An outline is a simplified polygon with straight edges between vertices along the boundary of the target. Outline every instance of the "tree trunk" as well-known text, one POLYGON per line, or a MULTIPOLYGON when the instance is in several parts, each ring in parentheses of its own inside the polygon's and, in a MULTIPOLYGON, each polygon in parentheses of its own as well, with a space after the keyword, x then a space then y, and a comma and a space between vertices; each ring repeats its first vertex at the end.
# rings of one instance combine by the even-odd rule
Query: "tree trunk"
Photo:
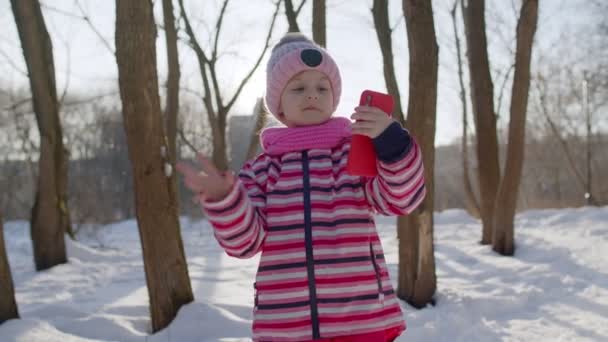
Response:
POLYGON ((469 173, 468 144, 468 116, 466 90, 464 84, 463 67, 460 38, 458 31, 457 19, 456 15, 459 2, 462 6, 462 0, 455 0, 452 8, 450 12, 452 19, 457 58, 458 75, 460 90, 460 97, 462 108, 462 140, 461 144, 462 154, 463 184, 465 195, 465 207, 468 213, 473 217, 480 218, 480 212, 479 205, 470 180, 469 173))
POLYGON ((64 237, 65 232, 72 234, 67 201, 67 153, 64 148, 61 128, 59 119, 52 45, 39 4, 38 0, 12 0, 11 3, 29 75, 34 110, 40 135, 39 171, 35 199, 30 224, 36 270, 43 270, 67 262, 64 237))
POLYGON ((119 75, 120 94, 123 106, 123 116, 134 182, 136 214, 141 241, 148 290, 153 331, 157 332, 167 326, 173 319, 181 306, 192 301, 193 297, 180 232, 176 196, 171 178, 165 175, 161 148, 164 144, 164 136, 158 89, 155 43, 156 33, 151 1, 116 0, 116 52, 119 75))
POLYGON ((214 164, 219 170, 224 171, 228 170, 228 160, 227 153, 228 155, 226 140, 226 122, 227 122, 225 114, 219 114, 216 119, 216 120, 211 123, 212 129, 213 148, 212 159, 214 164))
POLYGON ((318 44, 323 47, 327 47, 326 34, 326 0, 313 0, 313 21, 312 25, 313 33, 313 40, 318 44))
POLYGON ((433 296, 436 290, 436 281, 433 236, 434 166, 434 144, 436 124, 436 110, 438 66, 438 53, 431 0, 403 0, 402 5, 407 27, 408 44, 410 53, 409 99, 406 126, 415 137, 422 150, 427 192, 426 197, 418 209, 409 215, 398 219, 399 259, 398 296, 415 307, 420 308, 433 301, 433 296))
POLYGON ((284 1, 285 5, 286 17, 289 25, 288 32, 301 32, 298 25, 297 20, 297 14, 294 8, 293 3, 291 0, 286 0, 284 1))
POLYGON ((0 282, 0 324, 11 319, 19 318, 17 306, 15 299, 14 292, 13 282, 7 255, 5 248, 3 221, 2 213, 0 211, 0 279, 3 279, 0 282))
POLYGON ((267 115, 263 102, 263 98, 258 98, 256 105, 254 109, 254 115, 256 115, 256 123, 253 131, 252 132, 251 138, 248 150, 246 156, 246 160, 250 160, 254 158, 257 154, 258 149, 260 144, 260 140, 259 135, 262 130, 266 124, 267 119, 267 115))
POLYGON ((395 103, 393 117, 403 123, 405 122, 395 71, 393 59, 392 42, 392 31, 389 26, 388 5, 388 0, 374 0, 372 10, 375 28, 383 57, 384 75, 387 90, 394 99, 395 103))
POLYGON ((512 88, 507 155, 504 174, 502 178, 496 200, 494 212, 494 229, 492 242, 493 250, 503 255, 512 255, 514 251, 514 218, 523 165, 524 154, 526 117, 530 82, 530 67, 533 42, 537 24, 538 12, 538 0, 523 0, 520 16, 517 26, 517 35, 514 78, 512 88))
POLYGON ((471 84, 471 99, 475 122, 477 142, 476 146, 478 163, 477 167, 481 202, 482 233, 481 244, 488 244, 492 241, 494 205, 500 179, 500 175, 496 123, 496 116, 494 111, 493 88, 488 58, 484 16, 485 10, 484 0, 469 0, 463 11, 466 35, 471 84))
MULTIPOLYGON (((172 0, 163 0, 163 12, 167 50, 168 69, 167 92, 167 96, 165 112, 166 135, 168 148, 167 158, 171 165, 174 166, 178 157, 176 144, 177 130, 177 122, 179 107, 179 91, 180 69, 178 56, 177 35, 173 10, 172 0)), ((173 172, 171 177, 175 185, 176 193, 179 188, 176 172, 173 172)))
POLYGON ((592 179, 592 124, 590 104, 589 84, 587 72, 584 72, 583 91, 584 112, 586 120, 586 175, 585 197, 587 206, 597 206, 598 204, 593 193, 592 184, 593 184, 592 179))

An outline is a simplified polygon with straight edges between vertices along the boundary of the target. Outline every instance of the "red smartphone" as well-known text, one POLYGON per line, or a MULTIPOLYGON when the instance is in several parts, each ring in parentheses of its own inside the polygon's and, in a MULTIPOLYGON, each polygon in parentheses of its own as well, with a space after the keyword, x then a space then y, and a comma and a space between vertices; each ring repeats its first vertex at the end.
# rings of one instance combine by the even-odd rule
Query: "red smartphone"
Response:
MULTIPOLYGON (((376 163, 377 157, 371 138, 363 135, 354 134, 352 138, 350 150, 347 163, 347 172, 352 175, 372 177, 378 175, 376 163)), ((391 95, 369 90, 364 90, 361 95, 359 105, 369 106, 379 108, 390 116, 394 107, 394 100, 391 95)))

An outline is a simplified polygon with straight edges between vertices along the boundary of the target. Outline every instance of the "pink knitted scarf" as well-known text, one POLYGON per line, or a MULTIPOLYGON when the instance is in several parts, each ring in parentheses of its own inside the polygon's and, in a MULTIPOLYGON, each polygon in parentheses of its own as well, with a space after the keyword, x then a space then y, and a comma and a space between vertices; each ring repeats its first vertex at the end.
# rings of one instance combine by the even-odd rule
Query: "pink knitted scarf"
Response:
POLYGON ((263 130, 261 134, 261 142, 264 152, 271 155, 279 155, 289 152, 302 151, 315 148, 329 148, 337 146, 339 143, 351 136, 350 120, 343 117, 335 117, 319 125, 296 127, 274 127, 263 130))

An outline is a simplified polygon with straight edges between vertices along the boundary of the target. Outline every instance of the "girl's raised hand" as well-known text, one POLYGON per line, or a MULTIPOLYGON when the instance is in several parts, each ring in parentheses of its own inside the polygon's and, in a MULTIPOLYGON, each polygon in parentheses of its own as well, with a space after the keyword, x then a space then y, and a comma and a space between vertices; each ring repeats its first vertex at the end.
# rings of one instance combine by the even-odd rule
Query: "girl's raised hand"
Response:
POLYGON ((189 164, 184 162, 177 162, 176 167, 177 171, 181 173, 184 177, 184 182, 187 187, 198 196, 202 196, 204 200, 213 201, 219 201, 223 199, 227 196, 235 182, 234 174, 230 171, 226 172, 220 172, 211 161, 200 153, 197 153, 197 159, 199 162, 202 170, 197 170, 189 164))

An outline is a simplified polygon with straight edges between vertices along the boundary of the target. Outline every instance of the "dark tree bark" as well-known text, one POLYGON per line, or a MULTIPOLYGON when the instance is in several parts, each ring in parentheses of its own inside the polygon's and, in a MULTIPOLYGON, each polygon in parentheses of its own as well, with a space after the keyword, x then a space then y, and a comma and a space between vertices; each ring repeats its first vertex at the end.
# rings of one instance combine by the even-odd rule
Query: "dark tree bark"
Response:
POLYGON ((384 75, 387 91, 394 98, 395 102, 393 117, 403 123, 405 122, 398 85, 396 77, 393 59, 392 38, 392 30, 389 25, 388 6, 388 0, 374 0, 372 10, 375 27, 383 58, 383 65, 384 75))
POLYGON ((141 239, 145 271, 149 296, 153 332, 161 330, 172 321, 181 306, 192 301, 193 297, 179 226, 177 201, 172 180, 165 173, 165 162, 160 149, 164 144, 164 135, 158 88, 155 42, 156 32, 151 1, 116 0, 116 53, 119 75, 119 84, 126 135, 134 182, 136 216, 141 239))
POLYGON ((494 227, 492 243, 493 250, 503 255, 512 255, 514 251, 514 219, 524 159, 525 133, 526 119, 530 81, 530 69, 532 49, 538 18, 538 0, 523 0, 520 15, 517 26, 517 35, 514 78, 512 87, 507 154, 504 174, 501 181, 494 208, 494 227))
POLYGON ((0 279, 3 279, 0 282, 0 324, 8 320, 19 318, 18 308, 15 300, 13 282, 7 255, 5 248, 3 221, 2 213, 0 211, 0 279))
POLYGON ((415 137, 422 150, 427 194, 419 208, 409 215, 398 218, 399 258, 398 297, 420 309, 433 301, 433 296, 436 290, 436 282, 433 234, 434 169, 436 114, 438 65, 438 53, 431 0, 403 0, 402 5, 407 27, 408 43, 410 54, 410 64, 408 113, 406 126, 415 137))
MULTIPOLYGON (((299 12, 300 11, 295 9, 292 1, 290 0, 284 0, 285 6, 285 12, 289 27, 287 32, 301 32, 299 27, 298 24, 297 19, 299 12)), ((305 0, 301 3, 303 4, 305 0)))
POLYGON ((11 4, 21 43, 24 56, 28 71, 34 109, 40 135, 39 171, 36 189, 35 202, 32 211, 30 224, 36 270, 43 270, 67 262, 64 237, 64 233, 72 234, 67 198, 68 158, 63 143, 63 137, 59 117, 52 44, 37 0, 12 0, 11 4))
POLYGON ((452 8, 450 12, 452 19, 456 50, 458 71, 458 75, 460 90, 460 98, 462 106, 462 140, 461 144, 462 154, 463 184, 465 195, 465 206, 468 213, 473 217, 480 218, 480 211, 478 201, 473 189, 469 175, 468 141, 468 119, 467 98, 466 89, 464 84, 463 67, 460 38, 458 31, 457 20, 456 15, 459 3, 462 5, 462 0, 455 0, 452 8))
POLYGON ((323 47, 327 47, 326 30, 326 0, 313 0, 313 11, 312 9, 313 17, 312 27, 313 29, 313 40, 318 44, 323 47))
POLYGON ((478 165, 477 169, 481 201, 480 205, 482 224, 483 225, 481 243, 490 244, 492 240, 494 205, 500 179, 498 145, 496 125, 496 116, 494 111, 493 90, 493 83, 491 77, 487 49, 487 42, 485 30, 485 0, 468 0, 468 4, 463 8, 467 44, 471 86, 471 97, 476 130, 477 141, 476 146, 478 165))
MULTIPOLYGON (((178 40, 174 17, 172 0, 163 0, 163 13, 167 50, 168 72, 165 117, 166 133, 168 149, 167 158, 172 166, 174 166, 178 157, 176 145, 177 131, 177 123, 179 107, 179 93, 180 71, 177 41, 178 40)), ((172 173, 172 178, 178 190, 176 173, 172 173)))

